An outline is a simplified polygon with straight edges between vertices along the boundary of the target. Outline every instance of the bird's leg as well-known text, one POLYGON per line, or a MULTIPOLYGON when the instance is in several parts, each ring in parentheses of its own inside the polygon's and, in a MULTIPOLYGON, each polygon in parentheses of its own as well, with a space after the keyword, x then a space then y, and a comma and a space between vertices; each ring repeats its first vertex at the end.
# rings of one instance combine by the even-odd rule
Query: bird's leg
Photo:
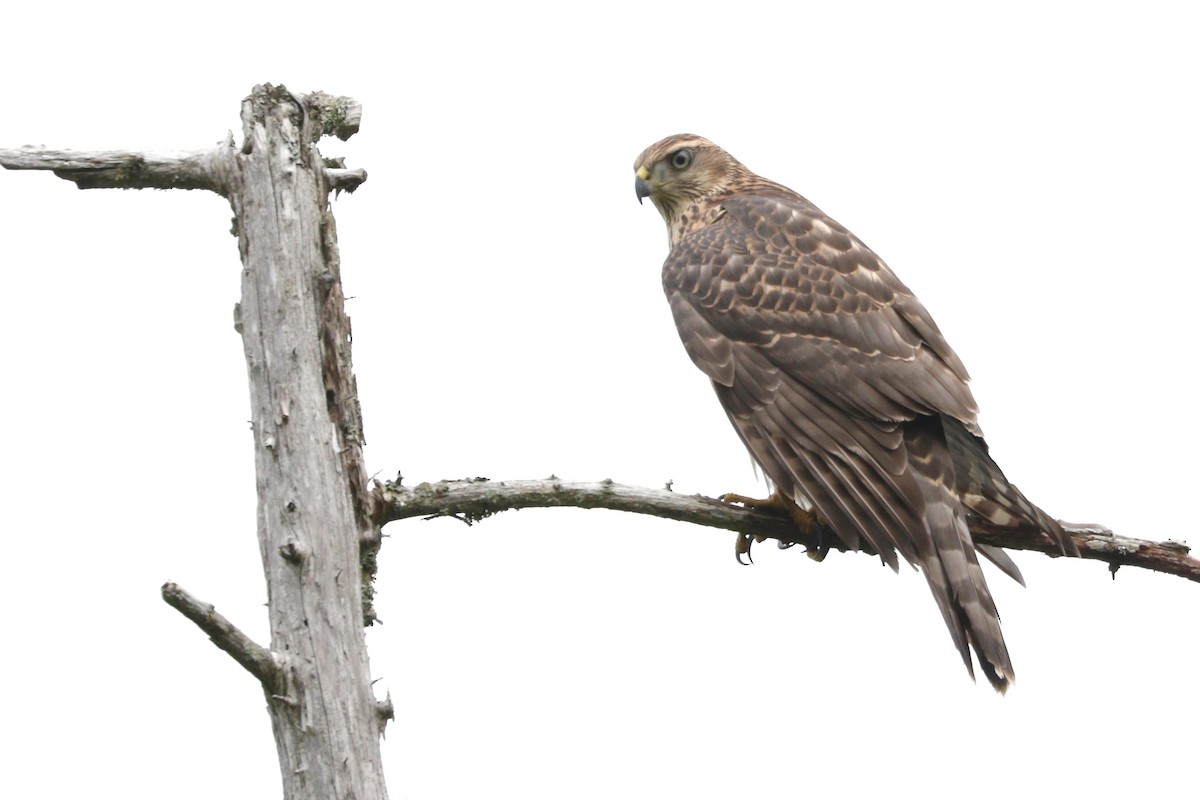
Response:
MULTIPOLYGON (((808 556, 817 561, 822 561, 829 550, 829 528, 814 512, 801 508, 795 501, 776 490, 771 496, 765 499, 757 499, 734 493, 723 494, 717 499, 726 503, 736 503, 751 509, 786 512, 805 535, 807 540, 815 541, 815 545, 806 551, 808 556)), ((740 564, 752 563, 750 552, 753 542, 763 542, 767 537, 759 534, 739 533, 735 543, 735 555, 740 564), (744 554, 749 562, 741 561, 744 554)))

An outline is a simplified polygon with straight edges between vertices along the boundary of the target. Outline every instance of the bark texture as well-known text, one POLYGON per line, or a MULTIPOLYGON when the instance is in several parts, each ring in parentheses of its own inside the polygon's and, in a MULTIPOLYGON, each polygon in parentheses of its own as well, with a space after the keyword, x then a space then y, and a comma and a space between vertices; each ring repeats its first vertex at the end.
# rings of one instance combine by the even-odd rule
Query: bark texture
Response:
MULTIPOLYGON (((746 538, 775 539, 782 546, 800 544, 813 551, 819 547, 816 538, 800 530, 786 514, 742 507, 704 496, 679 494, 669 490, 621 485, 609 480, 594 482, 569 482, 553 477, 542 480, 494 481, 478 478, 403 486, 398 481, 377 484, 374 489, 379 524, 410 518, 453 517, 470 525, 506 510, 555 507, 598 508, 644 514, 733 531, 746 538)), ((1135 566, 1200 581, 1200 561, 1189 555, 1189 547, 1177 541, 1156 542, 1119 536, 1101 525, 1062 523, 1084 558, 1104 561, 1114 575, 1120 566, 1135 566)), ((1004 528, 979 520, 972 520, 972 536, 978 543, 1015 550, 1034 550, 1054 557, 1059 555, 1058 545, 1040 530, 1021 528, 1004 528)), ((836 537, 829 545, 844 552, 849 548, 836 537)), ((877 556, 865 543, 861 552, 877 556)))
POLYGON ((193 621, 263 685, 277 745, 287 800, 379 800, 386 797, 378 739, 392 712, 390 699, 377 703, 372 692, 363 625, 375 620, 369 601, 380 532, 373 523, 362 451, 362 425, 350 356, 350 323, 344 312, 336 232, 329 206, 329 191, 352 191, 366 179, 365 172, 323 160, 313 144, 324 134, 346 139, 358 129, 362 109, 354 100, 318 93, 298 97, 282 87, 257 86, 242 106, 243 142, 239 148, 230 136, 210 150, 152 154, 127 151, 80 152, 42 148, 0 149, 0 167, 51 171, 81 188, 207 189, 227 197, 233 209, 242 263, 242 298, 235 311, 235 328, 242 334, 250 385, 258 498, 257 529, 268 588, 272 640, 268 649, 254 642, 222 615, 171 582, 162 587, 163 599, 193 621))
POLYGON ((379 728, 365 645, 360 542, 369 528, 361 419, 350 364, 350 327, 343 310, 335 229, 328 202, 329 181, 314 142, 321 133, 321 111, 280 88, 258 87, 243 105, 244 142, 236 156, 229 198, 236 216, 243 270, 237 326, 242 334, 250 385, 258 495, 258 538, 268 585, 272 651, 285 673, 285 692, 267 694, 287 798, 386 798, 379 746, 379 728))

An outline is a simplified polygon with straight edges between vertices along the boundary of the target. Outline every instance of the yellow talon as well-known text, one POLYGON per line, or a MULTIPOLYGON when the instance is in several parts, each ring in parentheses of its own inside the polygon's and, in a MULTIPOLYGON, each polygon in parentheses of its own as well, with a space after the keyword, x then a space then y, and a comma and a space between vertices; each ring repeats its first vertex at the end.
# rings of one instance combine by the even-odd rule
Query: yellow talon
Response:
MULTIPOLYGON (((814 538, 821 542, 821 531, 822 523, 814 512, 803 509, 795 502, 776 491, 766 499, 751 498, 737 493, 726 493, 717 497, 721 502, 740 505, 751 510, 785 511, 810 540, 814 538)), ((763 542, 768 537, 755 534, 739 533, 735 545, 735 556, 740 564, 754 563, 750 553, 753 542, 763 542), (748 561, 741 560, 744 554, 748 561)), ((805 553, 814 560, 819 562, 824 560, 827 550, 824 546, 808 548, 805 553)))

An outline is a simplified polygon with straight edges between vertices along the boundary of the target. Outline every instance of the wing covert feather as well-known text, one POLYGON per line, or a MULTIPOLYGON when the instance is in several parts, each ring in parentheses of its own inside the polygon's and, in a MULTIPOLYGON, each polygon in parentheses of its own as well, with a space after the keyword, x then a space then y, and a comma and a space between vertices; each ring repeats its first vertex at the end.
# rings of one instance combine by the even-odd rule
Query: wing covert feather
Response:
MULTIPOLYGON (((706 356, 710 336, 758 346, 783 373, 804 383, 847 410, 875 418, 901 420, 932 412, 954 416, 975 429, 976 406, 967 384, 968 374, 920 303, 872 251, 802 198, 752 196, 725 201, 721 219, 683 239, 672 251, 664 267, 663 283, 689 354, 706 356), (708 337, 695 337, 693 315, 702 317, 711 331, 708 337)), ((696 363, 713 378, 715 362, 708 358, 696 363)), ((726 365, 713 380, 729 386, 729 369, 726 365)))
MULTIPOLYGON (((815 511, 850 548, 865 540, 894 569, 902 557, 923 572, 963 661, 972 671, 971 648, 990 683, 1003 692, 1014 674, 968 524, 979 517, 997 524, 1032 524, 1048 532, 1070 553, 1074 546, 1059 526, 1010 485, 989 456, 979 428, 967 371, 919 300, 867 246, 802 197, 731 162, 742 183, 684 209, 660 198, 674 245, 663 267, 663 285, 685 349, 695 364, 709 377, 728 416, 748 450, 778 492, 815 511)), ((1021 573, 1002 550, 983 553, 1019 581, 1021 573)), ((705 140, 681 138, 701 162, 705 140)))

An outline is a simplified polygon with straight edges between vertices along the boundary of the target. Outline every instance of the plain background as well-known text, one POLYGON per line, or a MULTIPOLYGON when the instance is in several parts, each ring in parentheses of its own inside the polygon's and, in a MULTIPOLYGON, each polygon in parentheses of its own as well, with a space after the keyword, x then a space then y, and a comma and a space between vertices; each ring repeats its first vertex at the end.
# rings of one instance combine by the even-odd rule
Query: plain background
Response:
MULTIPOLYGON (((604 479, 710 494, 764 490, 711 392, 681 349, 658 283, 667 235, 655 210, 634 202, 632 161, 653 140, 684 130, 710 137, 754 169, 801 192, 866 240, 921 297, 969 368, 995 459, 1035 502, 1062 519, 1103 523, 1128 536, 1196 541, 1195 347, 1200 176, 1197 24, 1183 4, 950 3, 606 4, 579 9, 523 4, 197 6, 164 18, 158 4, 6 11, 0 145, 168 150, 207 148, 238 126, 239 103, 256 82, 353 95, 366 105, 361 134, 321 148, 371 175, 360 191, 335 201, 371 469, 381 476, 604 479)), ((392 798, 768 798, 903 795, 1195 796, 1199 593, 1180 578, 1018 553, 1028 590, 989 572, 1019 679, 1005 699, 967 679, 921 576, 905 568, 898 577, 867 556, 835 555, 822 564, 762 546, 752 569, 735 565, 732 534, 614 513, 559 510, 509 512, 469 529, 452 519, 389 525, 377 587, 382 625, 368 632, 373 673, 397 707, 383 747, 392 798)), ((5 633, 0 791, 5 796, 274 797, 280 788, 264 699, 251 678, 157 597, 161 583, 173 579, 266 643, 265 595, 254 531, 254 483, 244 362, 231 319, 241 271, 226 202, 209 193, 80 191, 48 174, 0 173, 5 321, 2 618, 5 633)))

